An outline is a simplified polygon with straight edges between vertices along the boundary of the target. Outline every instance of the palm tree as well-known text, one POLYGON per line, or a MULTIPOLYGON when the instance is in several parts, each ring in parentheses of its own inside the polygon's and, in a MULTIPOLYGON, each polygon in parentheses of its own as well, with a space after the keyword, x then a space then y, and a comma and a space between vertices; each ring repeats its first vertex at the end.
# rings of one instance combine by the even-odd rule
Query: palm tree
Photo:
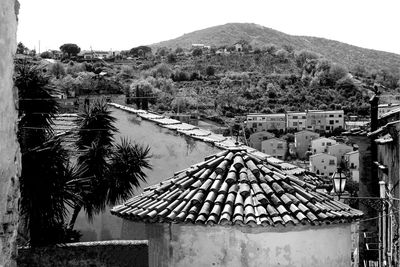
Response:
POLYGON ((18 134, 22 155, 22 168, 20 180, 20 188, 21 194, 20 209, 22 232, 26 234, 32 246, 38 246, 52 244, 64 241, 66 237, 64 223, 67 213, 66 206, 79 201, 79 197, 76 193, 75 189, 82 186, 77 178, 80 174, 70 167, 68 155, 61 145, 61 139, 53 134, 52 121, 58 109, 57 102, 51 97, 52 89, 48 87, 48 79, 43 73, 42 69, 28 62, 16 63, 15 84, 18 88, 19 98, 19 115, 18 134))
POLYGON ((150 150, 148 146, 144 147, 137 144, 131 144, 127 139, 122 139, 120 143, 116 143, 114 139, 114 135, 117 131, 113 124, 115 120, 105 101, 98 101, 84 110, 79 116, 78 123, 79 127, 76 144, 79 154, 77 161, 80 168, 84 169, 84 177, 90 177, 90 191, 81 191, 82 202, 78 202, 75 206, 68 228, 73 229, 77 217, 82 207, 90 220, 97 214, 105 210, 108 205, 114 205, 121 201, 127 200, 132 194, 134 188, 139 186, 141 181, 145 181, 146 177, 143 169, 151 169, 149 162, 150 154, 150 150))

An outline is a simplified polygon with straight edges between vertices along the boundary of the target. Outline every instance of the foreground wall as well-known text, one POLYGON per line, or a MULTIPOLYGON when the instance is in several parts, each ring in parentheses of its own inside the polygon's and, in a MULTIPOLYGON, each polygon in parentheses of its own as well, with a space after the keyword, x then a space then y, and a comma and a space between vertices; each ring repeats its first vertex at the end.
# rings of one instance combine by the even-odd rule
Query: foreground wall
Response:
MULTIPOLYGON (((175 266, 227 266, 231 267, 250 266, 286 266, 323 267, 351 266, 351 249, 350 224, 340 224, 328 226, 294 226, 268 228, 229 227, 217 226, 184 225, 173 224, 149 224, 144 226, 149 243, 149 266, 175 266)), ((124 233, 127 238, 132 238, 133 229, 142 228, 143 224, 134 223, 124 220, 124 233)))
POLYGON ((16 137, 16 129, 17 113, 16 109, 17 93, 13 86, 13 58, 16 48, 17 13, 19 5, 15 0, 0 0, 0 266, 15 266, 15 262, 16 246, 15 242, 16 238, 18 217, 17 209, 18 197, 18 178, 20 170, 20 157, 19 148, 16 137))
POLYGON ((35 266, 48 267, 87 266, 96 267, 112 266, 125 267, 139 266, 138 267, 148 267, 148 249, 147 242, 143 241, 109 241, 107 242, 93 242, 69 244, 65 246, 40 248, 34 249, 20 249, 18 257, 18 266, 23 267, 35 266))

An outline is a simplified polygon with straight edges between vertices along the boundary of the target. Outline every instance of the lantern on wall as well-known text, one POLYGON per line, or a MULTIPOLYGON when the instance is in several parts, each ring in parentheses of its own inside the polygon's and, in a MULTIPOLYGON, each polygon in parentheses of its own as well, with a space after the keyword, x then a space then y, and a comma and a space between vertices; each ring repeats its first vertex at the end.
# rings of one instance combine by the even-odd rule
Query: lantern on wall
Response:
POLYGON ((340 196, 344 193, 344 189, 346 184, 346 175, 343 173, 341 168, 338 168, 336 172, 334 173, 332 177, 333 183, 333 188, 336 195, 338 195, 338 196, 340 200, 340 196))

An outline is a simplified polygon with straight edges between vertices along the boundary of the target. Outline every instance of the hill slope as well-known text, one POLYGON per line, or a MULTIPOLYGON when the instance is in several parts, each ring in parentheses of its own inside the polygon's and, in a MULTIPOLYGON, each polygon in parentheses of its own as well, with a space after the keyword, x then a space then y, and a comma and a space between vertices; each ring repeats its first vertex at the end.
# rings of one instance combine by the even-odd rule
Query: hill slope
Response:
POLYGON ((212 27, 186 34, 178 38, 154 44, 150 46, 154 48, 160 47, 175 48, 177 47, 190 48, 193 43, 200 43, 213 46, 232 45, 236 42, 243 39, 250 43, 254 47, 261 47, 268 44, 274 44, 279 47, 290 44, 297 50, 306 49, 320 54, 333 61, 344 65, 351 69, 357 65, 363 65, 368 69, 389 69, 393 68, 400 69, 400 55, 392 53, 363 48, 335 41, 317 37, 297 36, 289 35, 269 28, 254 24, 248 23, 228 23, 228 24, 212 27))

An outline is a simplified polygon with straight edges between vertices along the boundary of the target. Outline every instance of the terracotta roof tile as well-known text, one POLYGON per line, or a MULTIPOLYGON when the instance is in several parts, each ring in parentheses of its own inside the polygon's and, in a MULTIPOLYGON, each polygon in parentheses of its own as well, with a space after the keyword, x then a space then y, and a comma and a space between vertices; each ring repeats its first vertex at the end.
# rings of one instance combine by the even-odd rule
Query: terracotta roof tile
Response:
POLYGON ((212 225, 219 224, 223 225, 260 226, 269 226, 293 224, 316 224, 349 221, 362 217, 362 212, 351 208, 340 202, 333 200, 331 196, 316 191, 316 186, 308 183, 275 167, 264 163, 242 150, 223 151, 209 157, 204 161, 189 168, 175 173, 175 176, 156 185, 146 188, 143 193, 112 209, 113 214, 135 221, 151 222, 181 222, 212 225))

